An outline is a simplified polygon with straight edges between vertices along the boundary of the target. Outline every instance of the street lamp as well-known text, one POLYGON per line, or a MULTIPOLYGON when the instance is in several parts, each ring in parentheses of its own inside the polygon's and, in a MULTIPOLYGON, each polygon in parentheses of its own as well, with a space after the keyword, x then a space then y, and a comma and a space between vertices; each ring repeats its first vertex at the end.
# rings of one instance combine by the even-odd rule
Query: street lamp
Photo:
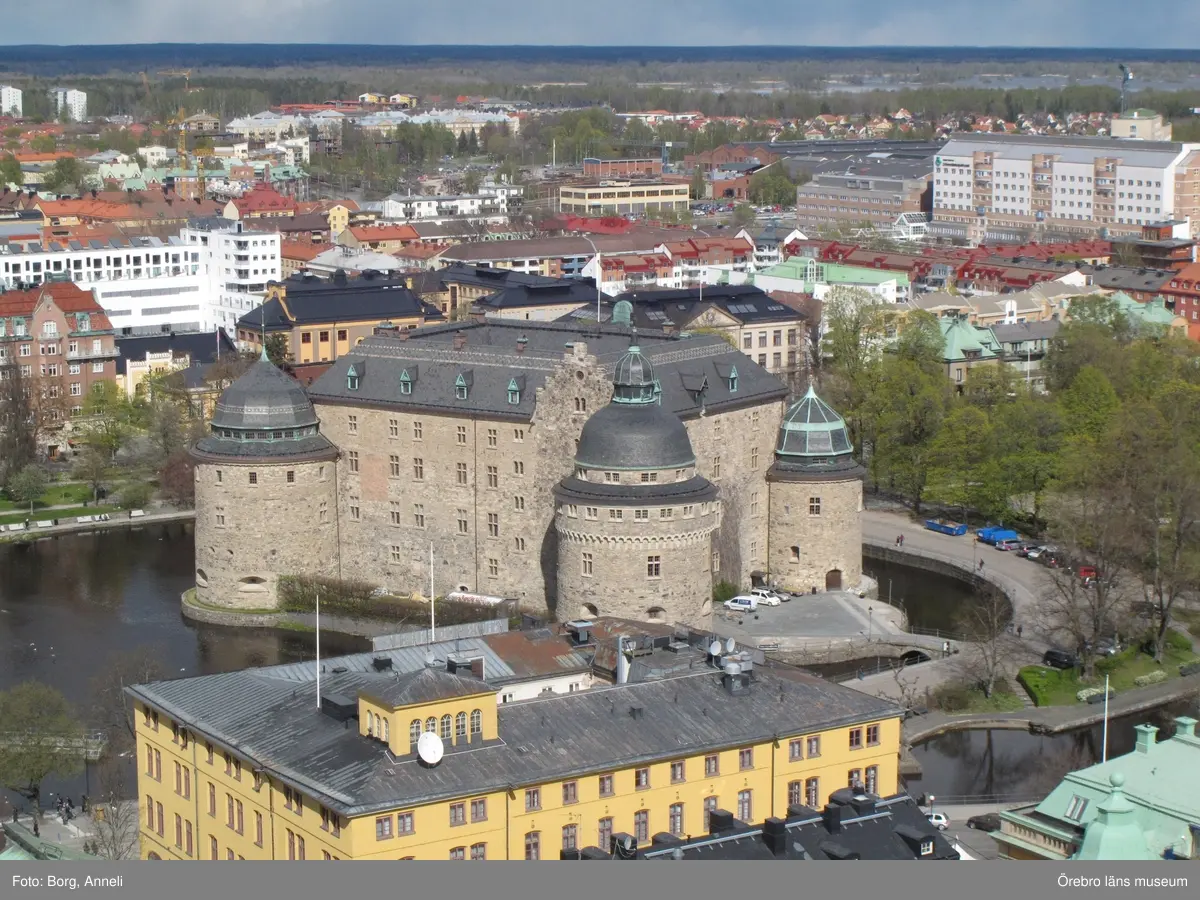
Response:
POLYGON ((869 622, 868 641, 870 642, 873 637, 873 607, 868 605, 869 622))

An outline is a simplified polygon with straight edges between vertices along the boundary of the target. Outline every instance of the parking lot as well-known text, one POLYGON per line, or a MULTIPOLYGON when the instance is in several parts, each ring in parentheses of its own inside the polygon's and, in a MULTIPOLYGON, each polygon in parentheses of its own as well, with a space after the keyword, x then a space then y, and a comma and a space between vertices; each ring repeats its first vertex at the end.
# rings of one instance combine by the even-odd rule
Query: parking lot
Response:
POLYGON ((801 638, 857 640, 902 632, 901 611, 884 603, 874 602, 848 592, 823 592, 799 596, 776 607, 761 605, 752 613, 729 613, 723 608, 717 609, 715 627, 719 633, 741 639, 755 645, 770 639, 786 640, 801 638))

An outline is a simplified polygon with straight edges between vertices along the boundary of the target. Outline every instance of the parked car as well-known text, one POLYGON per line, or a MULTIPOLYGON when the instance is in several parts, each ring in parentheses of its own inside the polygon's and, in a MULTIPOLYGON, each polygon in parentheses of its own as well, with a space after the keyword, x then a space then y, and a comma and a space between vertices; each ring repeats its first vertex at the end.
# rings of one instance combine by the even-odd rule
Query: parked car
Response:
POLYGON ((1119 639, 1115 637, 1107 637, 1101 639, 1095 646, 1094 651, 1090 641, 1084 641, 1084 649, 1091 651, 1098 656, 1114 656, 1122 651, 1123 647, 1119 639))
POLYGON ((734 611, 749 612, 757 610, 759 603, 758 598, 751 596, 736 596, 724 602, 725 608, 734 611))
POLYGON ((1094 566, 1086 565, 1077 567, 1076 574, 1085 584, 1089 584, 1095 580, 1097 576, 1097 571, 1094 566))
POLYGON ((760 604, 771 607, 779 606, 783 599, 781 596, 770 590, 761 588, 757 588, 750 591, 750 596, 757 598, 760 604))
POLYGON ((1022 545, 1019 540, 1011 539, 997 541, 994 546, 997 551, 1017 551, 1022 545))
POLYGON ((1045 653, 1043 657, 1043 664, 1049 667, 1059 669, 1068 669, 1077 668, 1082 664, 1077 655, 1068 651, 1057 648, 1050 648, 1045 653))
POLYGON ((1034 542, 1021 542, 1015 550, 1016 555, 1025 558, 1030 558, 1030 554, 1040 551, 1040 546, 1034 542))
POLYGON ((967 828, 989 832, 999 831, 1001 826, 999 813, 986 813, 979 815, 970 817, 967 821, 967 828))
POLYGON ((950 823, 948 817, 943 813, 935 812, 927 815, 928 821, 940 831, 945 831, 948 827, 950 823))

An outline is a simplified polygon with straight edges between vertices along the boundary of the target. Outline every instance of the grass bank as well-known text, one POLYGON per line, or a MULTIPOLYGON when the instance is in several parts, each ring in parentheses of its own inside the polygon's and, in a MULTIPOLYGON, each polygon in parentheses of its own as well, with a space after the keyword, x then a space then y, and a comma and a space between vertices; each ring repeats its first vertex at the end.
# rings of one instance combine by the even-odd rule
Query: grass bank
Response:
POLYGON ((0 525, 24 523, 28 518, 31 522, 58 519, 61 523, 66 524, 81 516, 90 516, 103 513, 112 514, 119 511, 117 507, 101 505, 100 506, 76 507, 46 511, 35 509, 32 515, 27 510, 4 514, 0 515, 0 525))

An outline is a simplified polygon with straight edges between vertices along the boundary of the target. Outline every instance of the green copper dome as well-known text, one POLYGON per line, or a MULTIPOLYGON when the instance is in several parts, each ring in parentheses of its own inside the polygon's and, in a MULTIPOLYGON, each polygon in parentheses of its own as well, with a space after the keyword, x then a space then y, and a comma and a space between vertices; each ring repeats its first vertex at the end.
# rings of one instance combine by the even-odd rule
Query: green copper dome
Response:
POLYGON ((816 459, 828 459, 832 457, 849 456, 853 450, 844 420, 830 407, 816 395, 811 385, 804 397, 788 409, 781 424, 775 453, 781 461, 803 462, 816 459))
POLYGON ((612 403, 638 405, 659 403, 661 389, 649 359, 644 356, 637 345, 633 344, 617 362, 614 370, 612 403))

